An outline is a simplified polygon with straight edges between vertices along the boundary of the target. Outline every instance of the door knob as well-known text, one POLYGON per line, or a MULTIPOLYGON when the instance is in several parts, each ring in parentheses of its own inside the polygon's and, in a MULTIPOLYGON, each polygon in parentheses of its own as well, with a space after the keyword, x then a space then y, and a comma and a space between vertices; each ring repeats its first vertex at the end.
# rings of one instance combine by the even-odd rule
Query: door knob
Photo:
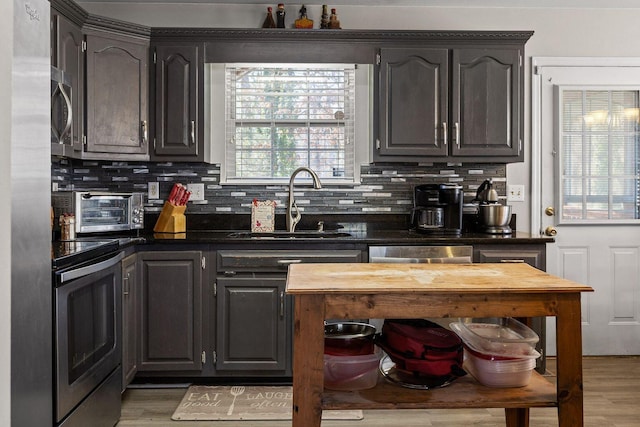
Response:
POLYGON ((554 236, 557 234, 557 230, 553 227, 551 226, 549 226, 545 228, 544 233, 547 236, 554 236))
POLYGON ((553 207, 550 206, 546 208, 545 211, 544 211, 547 216, 553 216, 555 215, 555 211, 553 207))

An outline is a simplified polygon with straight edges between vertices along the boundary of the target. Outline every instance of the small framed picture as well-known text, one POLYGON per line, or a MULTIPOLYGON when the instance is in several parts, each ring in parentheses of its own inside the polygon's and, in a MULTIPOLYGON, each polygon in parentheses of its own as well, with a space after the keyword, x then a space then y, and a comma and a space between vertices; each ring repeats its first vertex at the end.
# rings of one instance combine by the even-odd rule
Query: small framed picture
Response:
POLYGON ((252 203, 251 220, 251 232, 273 232, 275 227, 275 210, 276 202, 272 200, 259 201, 255 198, 252 203))

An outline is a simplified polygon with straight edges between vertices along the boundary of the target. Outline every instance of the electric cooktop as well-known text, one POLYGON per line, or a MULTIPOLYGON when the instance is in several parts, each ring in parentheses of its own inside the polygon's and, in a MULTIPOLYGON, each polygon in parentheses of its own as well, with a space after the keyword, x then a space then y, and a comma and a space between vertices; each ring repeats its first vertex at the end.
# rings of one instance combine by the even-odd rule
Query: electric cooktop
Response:
POLYGON ((52 262, 52 267, 54 270, 70 266, 84 262, 96 257, 110 253, 115 252, 119 249, 119 243, 117 239, 105 239, 103 240, 84 240, 62 241, 56 241, 52 242, 51 254, 52 262))

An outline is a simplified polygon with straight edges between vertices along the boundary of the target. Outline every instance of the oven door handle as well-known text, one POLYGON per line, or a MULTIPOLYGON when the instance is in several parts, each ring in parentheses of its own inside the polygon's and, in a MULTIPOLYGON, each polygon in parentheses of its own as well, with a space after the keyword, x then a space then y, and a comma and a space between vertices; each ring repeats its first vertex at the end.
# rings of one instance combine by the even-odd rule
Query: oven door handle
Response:
POLYGON ((76 269, 60 273, 60 282, 63 283, 91 274, 95 273, 113 266, 120 262, 124 257, 124 252, 121 251, 113 257, 95 264, 93 264, 76 269))

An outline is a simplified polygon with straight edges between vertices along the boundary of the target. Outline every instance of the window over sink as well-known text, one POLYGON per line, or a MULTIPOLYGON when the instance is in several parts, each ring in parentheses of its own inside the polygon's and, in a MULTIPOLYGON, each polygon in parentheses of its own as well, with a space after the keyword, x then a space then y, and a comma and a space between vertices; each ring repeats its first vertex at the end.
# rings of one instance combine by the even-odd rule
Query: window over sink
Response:
POLYGON ((371 117, 372 66, 348 64, 296 64, 226 63, 228 64, 206 64, 205 97, 206 132, 211 150, 211 161, 221 165, 221 183, 226 184, 275 184, 287 182, 292 172, 299 167, 306 166, 314 170, 325 184, 348 184, 359 183, 359 165, 369 161, 371 117))

